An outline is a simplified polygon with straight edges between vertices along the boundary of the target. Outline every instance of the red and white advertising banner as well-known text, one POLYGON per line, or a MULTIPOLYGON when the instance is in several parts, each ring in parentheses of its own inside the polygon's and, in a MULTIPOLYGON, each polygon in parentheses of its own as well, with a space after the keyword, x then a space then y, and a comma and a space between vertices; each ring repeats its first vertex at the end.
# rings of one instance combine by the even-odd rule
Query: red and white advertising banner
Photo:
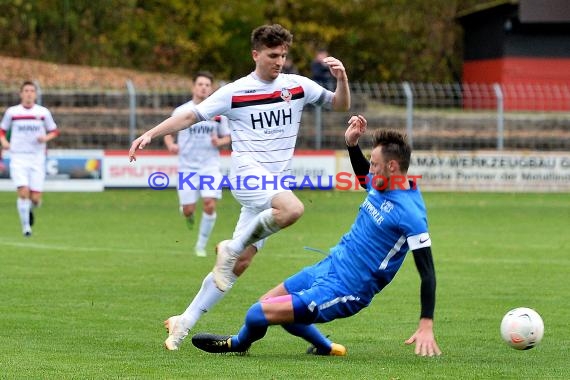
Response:
MULTIPOLYGON (((570 153, 564 152, 484 151, 414 151, 408 174, 415 177, 420 188, 425 191, 492 191, 535 192, 570 192, 570 153)), ((129 162, 128 151, 79 150, 49 150, 46 162, 46 174, 45 191, 100 191, 107 187, 125 187, 142 188, 149 187, 149 178, 158 171, 168 177, 168 187, 176 187, 178 183, 178 157, 165 151, 138 151, 136 162, 129 162)), ((354 189, 359 189, 346 151, 297 151, 292 162, 292 180, 299 187, 307 189, 312 185, 320 189, 339 188, 339 178, 343 189, 347 189, 354 178, 354 189)), ((0 163, 0 191, 16 191, 9 177, 10 153, 6 151, 0 163)), ((230 169, 230 152, 222 152, 221 161, 222 174, 228 177, 230 169)))

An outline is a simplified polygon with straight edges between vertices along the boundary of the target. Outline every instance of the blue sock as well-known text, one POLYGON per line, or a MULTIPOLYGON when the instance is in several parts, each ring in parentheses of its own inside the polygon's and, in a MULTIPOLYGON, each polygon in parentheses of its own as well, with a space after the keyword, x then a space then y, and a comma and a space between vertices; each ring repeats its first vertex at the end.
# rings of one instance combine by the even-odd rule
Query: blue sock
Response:
POLYGON ((332 348, 332 344, 330 340, 325 337, 316 327, 313 323, 308 325, 299 323, 294 323, 292 324, 281 325, 286 331, 293 335, 300 337, 304 339, 310 343, 316 348, 318 352, 322 354, 329 354, 332 348))
POLYGON ((232 349, 239 350, 245 350, 249 348, 252 343, 264 337, 268 328, 268 323, 262 309, 261 303, 258 302, 251 306, 246 315, 245 323, 239 331, 238 335, 232 336, 231 345, 232 349))
POLYGON ((303 338, 314 346, 320 354, 328 354, 332 348, 332 344, 316 327, 313 323, 318 315, 318 311, 315 309, 309 309, 305 303, 297 295, 293 295, 292 300, 295 323, 284 325, 281 326, 288 332, 293 335, 303 338))

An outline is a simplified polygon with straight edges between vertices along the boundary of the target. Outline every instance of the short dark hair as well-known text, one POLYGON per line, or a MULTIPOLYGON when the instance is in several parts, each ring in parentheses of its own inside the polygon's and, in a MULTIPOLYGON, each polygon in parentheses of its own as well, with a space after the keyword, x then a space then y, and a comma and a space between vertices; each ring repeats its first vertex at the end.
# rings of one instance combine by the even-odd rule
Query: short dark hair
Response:
POLYGON ((408 144, 406 135, 394 130, 379 129, 374 131, 372 136, 373 146, 375 148, 382 145, 382 154, 386 160, 395 160, 399 163, 401 171, 405 173, 409 167, 411 156, 412 147, 408 144))
POLYGON ((20 87, 20 91, 22 91, 24 87, 29 85, 33 86, 37 91, 36 85, 33 81, 29 80, 25 80, 27 81, 24 81, 20 87))
POLYGON ((264 47, 272 48, 284 45, 288 48, 292 45, 293 36, 289 30, 278 24, 274 24, 272 25, 264 25, 254 29, 251 35, 251 46, 253 50, 260 50, 264 47))
POLYGON ((199 77, 203 77, 208 78, 213 84, 214 78, 213 74, 208 71, 199 71, 195 73, 193 77, 193 83, 195 83, 199 77))

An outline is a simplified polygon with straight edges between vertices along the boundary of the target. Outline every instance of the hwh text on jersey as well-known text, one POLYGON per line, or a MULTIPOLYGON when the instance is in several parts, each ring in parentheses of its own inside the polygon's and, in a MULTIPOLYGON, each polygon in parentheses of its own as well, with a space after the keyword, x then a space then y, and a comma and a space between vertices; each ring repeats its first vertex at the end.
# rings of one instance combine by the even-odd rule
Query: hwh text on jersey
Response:
POLYGON ((18 131, 23 132, 36 132, 40 131, 41 127, 38 125, 30 125, 27 124, 23 125, 17 125, 16 127, 18 131))
POLYGON ((292 113, 291 108, 286 109, 288 110, 283 109, 273 110, 266 112, 261 112, 256 115, 252 114, 250 116, 253 129, 260 128, 269 128, 281 126, 292 123, 292 113))
POLYGON ((188 128, 188 133, 189 131, 190 135, 203 134, 211 135, 212 134, 214 130, 214 126, 210 125, 207 125, 199 124, 195 126, 194 127, 188 128))

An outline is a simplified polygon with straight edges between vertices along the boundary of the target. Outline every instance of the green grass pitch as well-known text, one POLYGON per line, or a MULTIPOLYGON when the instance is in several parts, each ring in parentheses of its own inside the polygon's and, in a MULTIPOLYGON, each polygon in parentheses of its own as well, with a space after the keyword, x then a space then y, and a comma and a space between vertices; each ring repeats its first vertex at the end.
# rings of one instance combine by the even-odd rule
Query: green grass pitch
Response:
MULTIPOLYGON (((435 333, 444 355, 437 358, 415 357, 412 347, 402 343, 416 330, 419 311, 419 278, 412 259, 408 258, 392 284, 376 297, 371 306, 354 317, 319 326, 323 332, 348 348, 348 357, 315 357, 304 354, 307 343, 273 326, 264 339, 253 346, 247 356, 213 355, 196 350, 188 340, 178 352, 166 352, 161 345, 166 336, 162 323, 165 318, 182 312, 198 289, 203 278, 214 264, 213 244, 231 235, 240 208, 227 191, 218 208, 218 220, 205 259, 192 255, 197 230, 189 232, 179 214, 175 191, 109 190, 102 193, 47 193, 37 214, 34 236, 28 239, 21 237, 15 202, 15 193, 0 193, 0 378, 49 378, 338 379, 570 379, 570 331, 568 317, 570 310, 570 194, 507 194, 425 193, 438 282, 435 333), (546 331, 541 345, 529 351, 515 351, 500 340, 499 327, 503 313, 516 306, 533 307, 543 316, 546 331)), ((247 309, 264 292, 304 266, 319 260, 323 255, 302 248, 306 246, 327 250, 349 229, 364 195, 360 192, 303 192, 297 193, 305 205, 305 215, 295 225, 273 236, 226 298, 199 322, 193 332, 236 333, 247 309)))

